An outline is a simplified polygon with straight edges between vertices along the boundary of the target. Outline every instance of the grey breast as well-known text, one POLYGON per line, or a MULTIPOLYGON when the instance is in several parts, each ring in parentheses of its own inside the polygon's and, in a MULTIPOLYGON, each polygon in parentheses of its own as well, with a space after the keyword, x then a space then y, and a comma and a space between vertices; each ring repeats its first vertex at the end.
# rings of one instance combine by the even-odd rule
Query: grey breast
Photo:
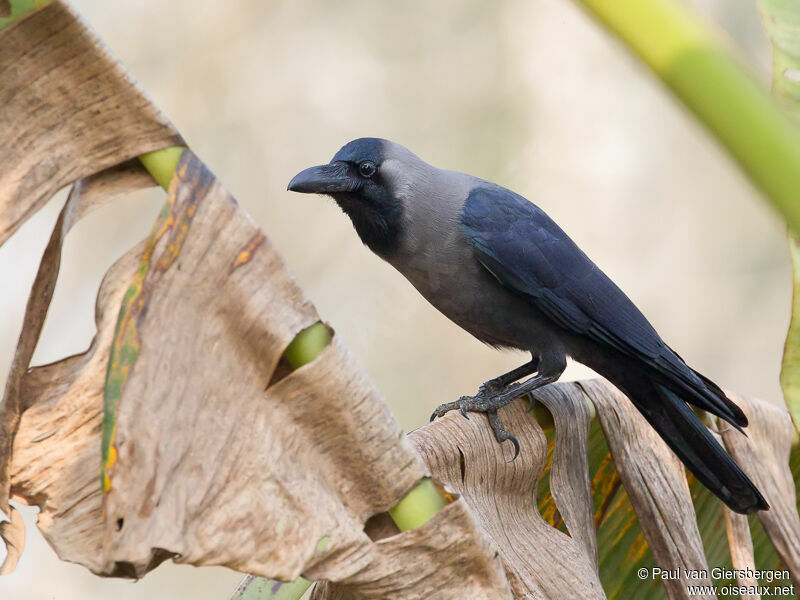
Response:
POLYGON ((466 174, 436 169, 424 163, 427 168, 408 179, 408 183, 396 192, 404 207, 404 224, 402 241, 396 253, 387 259, 433 306, 458 325, 482 341, 496 346, 506 346, 535 351, 538 346, 557 344, 546 325, 527 302, 505 288, 477 261, 461 224, 461 211, 470 190, 485 181, 466 174))

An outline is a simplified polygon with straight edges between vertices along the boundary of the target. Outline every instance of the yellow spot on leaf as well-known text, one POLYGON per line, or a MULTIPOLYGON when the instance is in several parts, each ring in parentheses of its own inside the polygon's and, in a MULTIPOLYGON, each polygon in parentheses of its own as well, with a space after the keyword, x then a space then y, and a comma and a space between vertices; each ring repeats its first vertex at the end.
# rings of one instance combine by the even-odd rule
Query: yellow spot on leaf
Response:
POLYGON ((264 242, 265 238, 264 234, 259 231, 251 237, 251 238, 241 249, 231 265, 229 271, 230 274, 237 268, 251 261, 257 248, 264 242))

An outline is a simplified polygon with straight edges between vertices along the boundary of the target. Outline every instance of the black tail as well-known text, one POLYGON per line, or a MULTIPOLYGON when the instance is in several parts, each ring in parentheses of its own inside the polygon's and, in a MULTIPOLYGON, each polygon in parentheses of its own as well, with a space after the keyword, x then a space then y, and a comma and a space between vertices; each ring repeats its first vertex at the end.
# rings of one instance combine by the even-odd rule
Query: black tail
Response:
POLYGON ((669 348, 669 352, 662 354, 653 364, 663 377, 663 382, 680 398, 699 408, 726 420, 740 431, 748 424, 746 417, 739 407, 729 399, 721 389, 712 381, 688 366, 679 355, 669 348))
MULTIPOLYGON (((755 486, 717 441, 684 400, 665 385, 652 379, 649 391, 640 389, 647 376, 639 379, 633 389, 623 389, 632 402, 696 478, 733 510, 739 513, 747 514, 762 510, 767 510, 769 506, 755 486)), ((715 384, 712 389, 724 395, 715 384)), ((734 404, 726 398, 727 403, 734 404)))

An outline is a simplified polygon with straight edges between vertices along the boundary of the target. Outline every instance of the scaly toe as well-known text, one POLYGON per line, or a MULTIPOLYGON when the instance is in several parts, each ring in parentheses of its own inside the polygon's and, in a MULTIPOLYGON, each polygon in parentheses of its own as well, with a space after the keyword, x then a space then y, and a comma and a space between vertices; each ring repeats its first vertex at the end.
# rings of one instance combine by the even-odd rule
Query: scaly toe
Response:
POLYGON ((460 399, 459 401, 447 403, 441 405, 434 410, 430 418, 431 423, 435 419, 441 417, 448 412, 453 410, 458 409, 464 414, 465 409, 463 407, 460 399))

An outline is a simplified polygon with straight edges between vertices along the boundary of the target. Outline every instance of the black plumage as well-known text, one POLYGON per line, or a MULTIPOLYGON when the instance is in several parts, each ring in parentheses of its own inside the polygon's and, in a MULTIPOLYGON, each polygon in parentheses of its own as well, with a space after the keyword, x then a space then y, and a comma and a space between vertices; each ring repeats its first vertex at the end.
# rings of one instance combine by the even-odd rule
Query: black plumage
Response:
POLYGON ((694 412, 687 406, 688 402, 725 420, 738 428, 747 426, 747 417, 715 384, 688 367, 680 357, 668 347, 634 304, 541 209, 518 195, 498 186, 480 186, 471 191, 464 205, 461 222, 474 249, 477 260, 504 286, 523 297, 560 327, 577 336, 567 343, 570 355, 603 374, 623 391, 679 457, 702 482, 736 510, 747 513, 767 507, 765 501, 738 466, 719 445, 694 412))

